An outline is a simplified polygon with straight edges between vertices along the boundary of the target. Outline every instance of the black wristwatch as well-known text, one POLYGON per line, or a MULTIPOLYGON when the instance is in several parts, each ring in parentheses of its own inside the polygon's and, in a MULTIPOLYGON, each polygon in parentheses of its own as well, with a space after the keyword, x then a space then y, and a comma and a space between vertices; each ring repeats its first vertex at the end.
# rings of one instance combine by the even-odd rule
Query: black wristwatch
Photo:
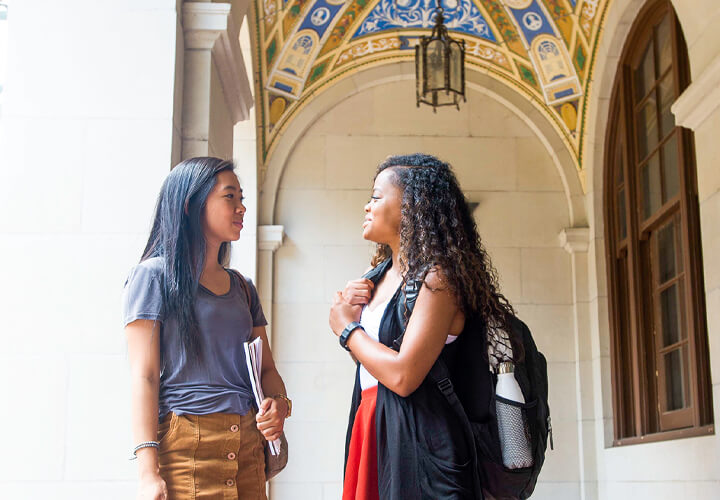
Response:
POLYGON ((345 350, 350 351, 350 349, 347 345, 347 342, 351 334, 358 328, 359 328, 365 331, 361 324, 357 322, 352 322, 347 325, 339 337, 339 343, 345 350))

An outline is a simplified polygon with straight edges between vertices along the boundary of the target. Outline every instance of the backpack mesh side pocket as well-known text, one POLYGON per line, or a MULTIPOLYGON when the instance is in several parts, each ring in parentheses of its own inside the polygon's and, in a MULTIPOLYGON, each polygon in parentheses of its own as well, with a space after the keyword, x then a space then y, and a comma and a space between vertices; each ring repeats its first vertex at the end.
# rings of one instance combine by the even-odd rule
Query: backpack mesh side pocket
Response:
POLYGON ((498 430, 503 464, 507 469, 516 469, 532 467, 534 463, 532 445, 532 439, 528 423, 527 410, 534 405, 525 405, 495 395, 498 430))

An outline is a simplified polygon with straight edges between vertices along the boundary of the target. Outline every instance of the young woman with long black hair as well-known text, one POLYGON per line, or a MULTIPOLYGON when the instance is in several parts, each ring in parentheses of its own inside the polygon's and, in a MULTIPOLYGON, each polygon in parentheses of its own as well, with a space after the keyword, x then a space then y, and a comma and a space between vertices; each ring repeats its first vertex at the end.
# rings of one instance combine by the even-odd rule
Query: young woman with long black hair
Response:
MULTIPOLYGON (((471 464, 473 441, 429 374, 437 359, 443 357, 458 393, 462 391, 464 376, 480 382, 480 387, 473 387, 475 407, 468 409, 479 422, 489 417, 492 385, 488 364, 486 340, 477 333, 496 329, 511 332, 512 307, 499 291, 496 275, 481 241, 467 202, 449 165, 430 155, 417 154, 389 157, 378 168, 363 227, 363 237, 378 244, 367 277, 349 282, 343 292, 338 292, 330 313, 330 327, 358 362, 348 433, 343 500, 365 500, 468 499, 483 498, 471 464), (415 302, 408 319, 409 301, 415 302)), ((519 338, 510 340, 520 354, 519 338)))
POLYGON ((140 478, 138 498, 151 500, 216 498, 265 499, 264 441, 278 439, 292 408, 282 380, 275 367, 265 332, 266 322, 254 284, 235 271, 227 269, 231 241, 239 239, 245 213, 242 191, 231 162, 215 158, 194 158, 182 162, 171 171, 161 188, 151 233, 139 264, 132 269, 125 286, 123 309, 131 372, 132 427, 140 478), (256 412, 242 343, 258 337, 263 341, 261 385, 267 397, 256 412))

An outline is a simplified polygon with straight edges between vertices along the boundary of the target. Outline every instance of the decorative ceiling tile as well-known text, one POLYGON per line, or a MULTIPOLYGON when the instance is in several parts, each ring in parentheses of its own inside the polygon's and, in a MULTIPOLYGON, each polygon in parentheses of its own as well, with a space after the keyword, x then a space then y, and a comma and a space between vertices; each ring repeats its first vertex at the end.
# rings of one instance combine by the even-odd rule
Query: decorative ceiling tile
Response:
MULTIPOLYGON (((383 31, 413 28, 421 28, 432 29, 435 23, 435 16, 436 2, 429 0, 381 0, 367 15, 358 28, 352 38, 354 38, 383 31)), ((460 0, 447 0, 442 3, 444 9, 445 25, 450 30, 464 33, 491 41, 496 43, 497 41, 487 22, 474 3, 460 0)))

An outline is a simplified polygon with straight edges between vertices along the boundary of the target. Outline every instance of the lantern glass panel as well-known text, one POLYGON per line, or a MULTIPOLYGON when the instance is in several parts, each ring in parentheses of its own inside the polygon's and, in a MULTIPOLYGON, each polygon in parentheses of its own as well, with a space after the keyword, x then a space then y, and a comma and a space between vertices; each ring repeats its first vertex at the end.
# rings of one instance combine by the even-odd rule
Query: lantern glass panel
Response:
POLYGON ((424 82, 424 58, 424 54, 423 47, 419 44, 416 48, 415 58, 416 70, 416 88, 418 97, 425 93, 424 82))
POLYGON ((440 40, 433 40, 428 43, 426 50, 427 50, 427 90, 440 89, 445 89, 445 48, 443 42, 440 40))
POLYGON ((457 95, 452 92, 448 92, 441 90, 433 93, 437 96, 436 106, 452 106, 456 105, 457 101, 457 95))
POLYGON ((461 94, 463 90, 462 79, 462 69, 463 59, 460 44, 453 42, 450 45, 450 53, 449 66, 450 76, 449 80, 450 84, 450 90, 461 94))

